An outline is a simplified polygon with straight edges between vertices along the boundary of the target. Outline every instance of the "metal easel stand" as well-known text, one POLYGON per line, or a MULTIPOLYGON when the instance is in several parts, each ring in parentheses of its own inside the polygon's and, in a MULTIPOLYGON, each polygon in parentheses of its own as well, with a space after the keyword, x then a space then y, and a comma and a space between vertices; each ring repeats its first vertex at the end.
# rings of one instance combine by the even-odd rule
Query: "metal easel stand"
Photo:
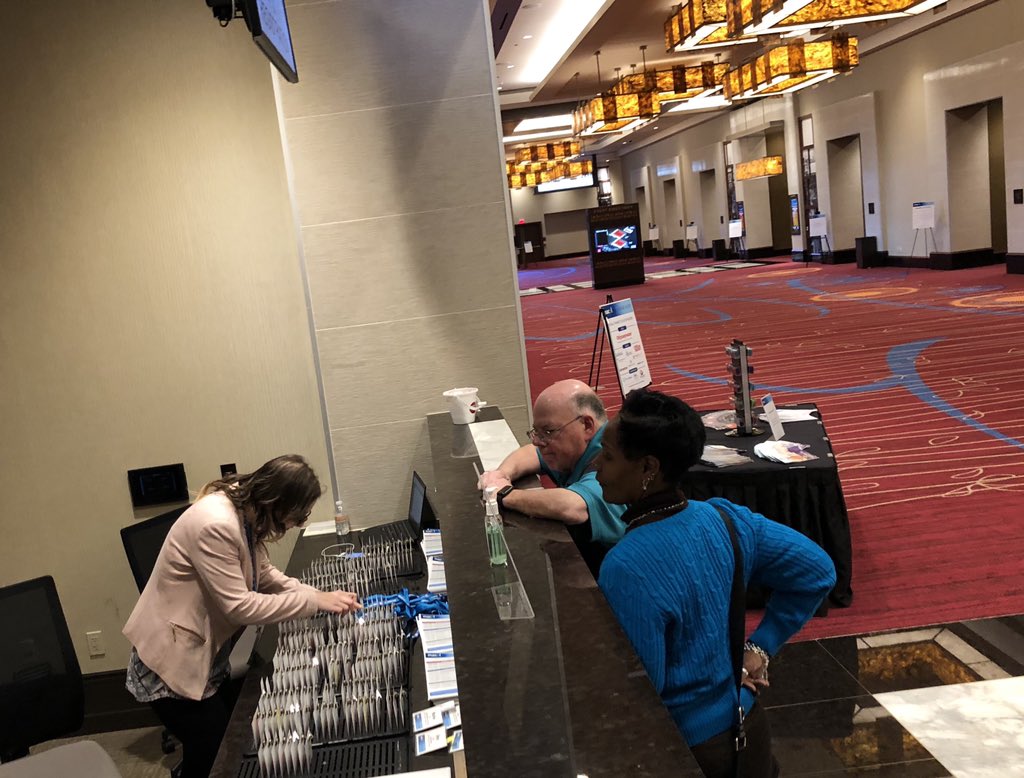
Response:
MULTIPOLYGON (((594 391, 598 390, 601 369, 603 360, 605 337, 605 329, 602 317, 602 312, 599 307, 597 318, 597 326, 595 333, 590 369, 588 376, 588 384, 594 391), (596 372, 595 369, 595 360, 596 362, 596 372)), ((613 302, 613 296, 607 293, 605 304, 613 302)))
POLYGON ((729 245, 730 254, 736 254, 737 257, 743 259, 748 259, 749 257, 744 237, 740 237, 738 238, 730 238, 730 247, 729 245))
POLYGON ((929 235, 931 236, 932 252, 937 251, 937 245, 934 236, 933 228, 915 228, 915 236, 911 252, 911 257, 916 257, 915 251, 919 233, 924 233, 923 237, 924 247, 924 259, 930 258, 930 254, 928 250, 928 241, 929 235))

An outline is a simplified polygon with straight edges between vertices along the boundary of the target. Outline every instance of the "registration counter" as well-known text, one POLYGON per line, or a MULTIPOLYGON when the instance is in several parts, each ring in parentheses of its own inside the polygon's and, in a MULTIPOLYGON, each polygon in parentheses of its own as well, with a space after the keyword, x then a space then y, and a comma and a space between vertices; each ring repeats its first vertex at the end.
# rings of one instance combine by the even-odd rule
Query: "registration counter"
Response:
MULTIPOLYGON (((473 463, 480 463, 459 441, 459 458, 453 457, 453 425, 447 413, 427 416, 431 470, 424 468, 433 507, 441 524, 464 741, 464 770, 471 777, 524 776, 551 778, 702 775, 566 530, 560 524, 514 515, 505 516, 505 535, 510 557, 508 567, 491 567, 473 463), (524 603, 504 602, 494 593, 510 591, 521 581, 533 618, 506 618, 524 603)), ((249 673, 212 775, 221 778, 260 774, 252 760, 244 756, 251 743, 250 720, 259 697, 259 679, 270 670, 265 663, 249 673)), ((333 538, 315 537, 299 539, 286 572, 298 576, 333 538)), ((452 755, 442 752, 415 757, 410 749, 396 758, 391 769, 413 771, 452 764, 452 755)), ((409 701, 413 710, 427 707, 422 652, 413 646, 409 701)), ((268 627, 256 646, 257 661, 271 661, 277 630, 268 627)), ((313 772, 317 775, 383 775, 365 768, 360 771, 313 772)), ((482 419, 500 419, 498 409, 484 409, 482 419)), ((423 591, 423 580, 409 585, 423 591)))

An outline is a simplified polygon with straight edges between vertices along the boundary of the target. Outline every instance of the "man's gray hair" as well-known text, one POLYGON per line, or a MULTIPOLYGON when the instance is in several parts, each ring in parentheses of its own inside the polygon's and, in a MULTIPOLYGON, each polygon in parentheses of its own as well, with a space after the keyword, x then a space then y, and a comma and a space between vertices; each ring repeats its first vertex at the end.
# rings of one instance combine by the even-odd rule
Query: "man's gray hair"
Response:
POLYGON ((607 416, 605 408, 601 400, 595 392, 591 391, 581 392, 574 397, 576 410, 582 413, 588 413, 594 416, 596 420, 603 422, 607 422, 607 416))

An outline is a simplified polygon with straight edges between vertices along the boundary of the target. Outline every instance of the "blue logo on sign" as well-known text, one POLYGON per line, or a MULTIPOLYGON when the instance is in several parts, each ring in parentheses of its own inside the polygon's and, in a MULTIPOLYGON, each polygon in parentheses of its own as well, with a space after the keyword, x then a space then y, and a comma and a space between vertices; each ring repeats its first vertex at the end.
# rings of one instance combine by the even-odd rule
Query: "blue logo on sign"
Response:
POLYGON ((621 332, 626 330, 627 328, 627 326, 623 325, 618 327, 618 331, 621 332))
POLYGON ((633 373, 637 372, 638 368, 633 368, 629 370, 629 373, 633 373))
POLYGON ((627 342, 622 345, 623 350, 624 349, 626 349, 630 348, 631 344, 632 343, 627 342))

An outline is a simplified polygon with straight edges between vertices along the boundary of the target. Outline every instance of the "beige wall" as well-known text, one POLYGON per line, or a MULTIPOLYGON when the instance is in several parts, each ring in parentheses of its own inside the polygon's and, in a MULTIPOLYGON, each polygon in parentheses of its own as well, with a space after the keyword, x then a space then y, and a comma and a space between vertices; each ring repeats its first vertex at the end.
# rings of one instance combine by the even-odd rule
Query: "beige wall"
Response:
MULTIPOLYGON (((0 417, 4 431, 0 438, 0 585, 51 573, 55 578, 85 673, 124 667, 129 647, 119 633, 138 595, 117 533, 133 519, 125 472, 131 468, 183 461, 193 491, 231 461, 248 470, 276 454, 294 451, 308 456, 326 483, 329 474, 304 295, 269 66, 240 23, 221 30, 201 2, 147 4, 118 0, 88 4, 55 2, 8 4, 0 67, 6 74, 5 119, 0 128, 0 417), (84 633, 100 628, 108 644, 105 658, 88 659, 84 633)), ((330 506, 323 500, 314 518, 329 518, 330 506)))
POLYGON ((479 386, 481 398, 501 406, 515 430, 527 428, 528 392, 508 200, 502 160, 487 8, 483 0, 432 0, 427 4, 398 0, 292 1, 289 14, 301 83, 280 86, 280 107, 315 322, 316 340, 338 484, 355 527, 396 520, 406 512, 411 471, 423 461, 426 413, 445 411, 442 390, 456 386, 479 386))

